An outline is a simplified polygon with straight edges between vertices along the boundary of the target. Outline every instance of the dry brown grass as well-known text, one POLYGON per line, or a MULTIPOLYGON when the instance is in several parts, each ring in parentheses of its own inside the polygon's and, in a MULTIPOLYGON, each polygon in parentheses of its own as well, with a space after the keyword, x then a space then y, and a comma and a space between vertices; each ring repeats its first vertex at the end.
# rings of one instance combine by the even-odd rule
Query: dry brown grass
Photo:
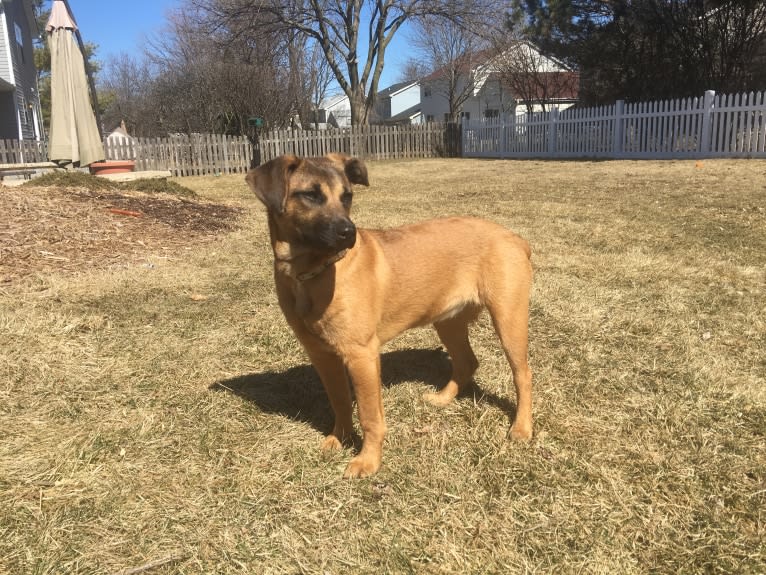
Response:
POLYGON ((445 214, 478 214, 506 224, 532 241, 536 273, 531 322, 531 358, 535 376, 536 437, 528 446, 508 443, 511 375, 486 318, 471 331, 481 365, 475 394, 439 411, 419 399, 427 387, 444 382, 449 366, 432 330, 413 330, 390 344, 383 355, 384 400, 390 429, 381 473, 369 480, 341 480, 349 451, 323 458, 317 448, 330 422, 327 399, 275 304, 264 214, 238 177, 182 180, 204 198, 247 208, 239 229, 208 243, 191 242, 153 265, 34 274, 0 286, 0 573, 120 573, 142 565, 155 573, 474 573, 556 572, 625 573, 766 572, 766 485, 766 163, 761 161, 650 162, 537 162, 435 160, 370 164, 372 188, 357 191, 356 222, 369 227, 390 226, 445 214))

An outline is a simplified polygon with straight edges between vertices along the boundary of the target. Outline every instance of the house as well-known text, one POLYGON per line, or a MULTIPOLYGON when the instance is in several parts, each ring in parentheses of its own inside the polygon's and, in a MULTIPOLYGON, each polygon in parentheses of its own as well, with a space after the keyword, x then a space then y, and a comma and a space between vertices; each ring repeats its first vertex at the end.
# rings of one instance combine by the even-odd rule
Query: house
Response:
POLYGON ((0 139, 29 140, 38 140, 43 139, 42 118, 36 81, 37 77, 34 61, 33 40, 37 35, 37 25, 32 0, 1 0, 0 5, 0 139))
POLYGON ((322 102, 316 113, 316 121, 313 127, 318 127, 318 129, 337 128, 345 128, 351 126, 351 111, 349 97, 342 93, 331 97, 322 102))
POLYGON ((481 51, 466 57, 454 66, 446 67, 436 71, 421 81, 421 107, 425 121, 449 121, 451 98, 458 117, 467 120, 493 118, 507 118, 517 114, 532 113, 555 108, 562 110, 576 104, 579 90, 579 75, 558 61, 543 55, 529 42, 519 42, 504 51, 481 51), (454 81, 450 82, 450 74, 454 74, 454 81))
POLYGON ((396 83, 381 91, 377 95, 373 116, 370 123, 401 124, 405 125, 418 124, 422 122, 421 108, 420 103, 421 99, 419 82, 406 82, 396 83))
MULTIPOLYGON (((403 82, 391 86, 377 93, 375 106, 370 117, 370 123, 405 124, 421 123, 422 119, 420 112, 420 89, 417 82, 403 82)), ((313 127, 318 125, 319 129, 334 128, 345 128, 351 126, 351 111, 348 97, 343 93, 326 99, 316 112, 316 123, 313 127)))

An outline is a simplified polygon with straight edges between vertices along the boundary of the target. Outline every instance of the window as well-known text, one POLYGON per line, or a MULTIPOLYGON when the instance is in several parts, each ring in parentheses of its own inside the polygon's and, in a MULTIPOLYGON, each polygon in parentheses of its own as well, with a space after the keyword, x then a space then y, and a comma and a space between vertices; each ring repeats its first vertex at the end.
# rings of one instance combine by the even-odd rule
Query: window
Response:
POLYGON ((424 98, 425 97, 431 97, 432 94, 430 86, 424 86, 423 91, 424 98))
POLYGON ((434 116, 432 115, 426 115, 426 122, 434 122, 434 116))
POLYGON ((499 116, 499 110, 497 109, 485 109, 484 112, 484 117, 485 119, 498 118, 499 116))
POLYGON ((14 25, 15 30, 15 34, 21 60, 22 63, 25 63, 24 48, 24 41, 22 29, 17 22, 14 25))

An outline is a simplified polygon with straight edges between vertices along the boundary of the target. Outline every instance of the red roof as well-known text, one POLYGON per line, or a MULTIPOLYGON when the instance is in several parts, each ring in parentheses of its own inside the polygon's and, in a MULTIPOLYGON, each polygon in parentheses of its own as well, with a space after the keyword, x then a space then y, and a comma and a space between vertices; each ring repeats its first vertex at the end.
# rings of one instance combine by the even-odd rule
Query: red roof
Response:
POLYGON ((422 79, 422 83, 436 80, 448 76, 454 70, 459 74, 468 73, 477 67, 487 62, 495 55, 495 51, 487 49, 462 55, 454 61, 455 65, 454 67, 450 64, 443 66, 422 79))
MULTIPOLYGON (((525 87, 526 94, 519 94, 519 96, 530 97, 534 100, 539 100, 544 98, 548 100, 576 100, 579 96, 580 77, 578 72, 566 71, 568 72, 540 72, 536 73, 537 77, 534 82, 524 82, 523 78, 520 81, 525 87)), ((519 85, 507 78, 503 81, 505 89, 512 93, 515 92, 514 84, 519 85)))

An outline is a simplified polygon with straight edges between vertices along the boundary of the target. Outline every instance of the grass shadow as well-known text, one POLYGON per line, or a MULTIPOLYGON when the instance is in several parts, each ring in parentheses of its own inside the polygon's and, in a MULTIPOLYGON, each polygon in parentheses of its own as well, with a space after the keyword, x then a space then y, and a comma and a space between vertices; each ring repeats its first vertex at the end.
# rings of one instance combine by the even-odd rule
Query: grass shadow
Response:
MULTIPOLYGON (((309 363, 280 372, 270 371, 259 373, 253 373, 215 382, 208 388, 214 391, 226 391, 254 403, 261 412, 278 414, 309 424, 322 433, 329 433, 333 424, 333 416, 329 401, 316 371, 309 363)), ((442 348, 432 349, 413 349, 393 351, 381 354, 381 378, 385 388, 407 382, 420 382, 437 389, 443 388, 449 379, 451 368, 450 358, 442 348)), ((508 399, 489 392, 482 392, 475 385, 465 391, 462 397, 476 397, 480 401, 485 401, 506 413, 512 421, 515 416, 515 406, 508 399)))

